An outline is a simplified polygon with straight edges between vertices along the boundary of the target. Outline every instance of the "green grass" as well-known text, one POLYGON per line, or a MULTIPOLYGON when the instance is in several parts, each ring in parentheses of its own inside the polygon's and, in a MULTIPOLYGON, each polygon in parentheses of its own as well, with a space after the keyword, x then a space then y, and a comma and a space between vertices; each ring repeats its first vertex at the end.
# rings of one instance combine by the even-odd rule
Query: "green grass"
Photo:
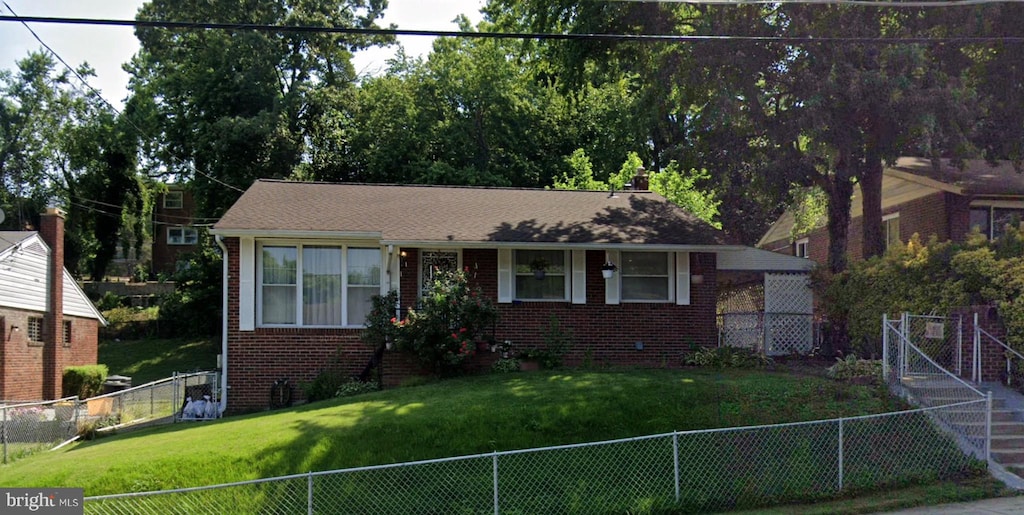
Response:
MULTIPOLYGON (((700 429, 810 420, 890 411, 897 407, 879 388, 838 384, 828 380, 774 372, 634 371, 527 373, 464 378, 211 422, 175 424, 118 435, 27 458, 0 469, 4 487, 84 487, 87 495, 180 488, 328 470, 700 429)), ((679 442, 684 503, 672 503, 672 440, 667 438, 551 452, 518 454, 500 457, 503 513, 588 512, 594 509, 647 512, 702 511, 810 499, 825 501, 834 498, 834 477, 826 471, 834 461, 834 436, 827 431, 795 428, 761 433, 684 435, 679 442)), ((343 503, 319 508, 331 512, 361 512, 384 501, 396 513, 431 502, 439 512, 480 511, 490 505, 492 460, 488 458, 318 478, 316 489, 336 494, 318 496, 318 501, 343 503), (403 493, 382 497, 382 484, 403 493)), ((895 440, 890 426, 861 430, 862 449, 885 469, 905 456, 928 454, 925 463, 896 463, 909 471, 908 475, 879 478, 889 488, 978 472, 924 424, 895 440), (896 442, 900 452, 886 452, 887 442, 896 442)), ((202 499, 222 512, 295 511, 305 499, 305 479, 259 486, 203 492, 202 499)), ((847 479, 858 491, 867 488, 851 459, 847 479)), ((152 500, 166 509, 183 500, 170 496, 152 500)), ((860 452, 851 431, 850 457, 860 452)))
POLYGON ((153 338, 149 339, 113 341, 108 339, 99 343, 98 362, 107 365, 110 374, 131 376, 133 385, 139 385, 152 381, 169 377, 175 372, 189 372, 199 370, 213 370, 216 366, 216 356, 219 352, 219 346, 214 338, 196 338, 188 339, 174 338, 166 339, 153 338))

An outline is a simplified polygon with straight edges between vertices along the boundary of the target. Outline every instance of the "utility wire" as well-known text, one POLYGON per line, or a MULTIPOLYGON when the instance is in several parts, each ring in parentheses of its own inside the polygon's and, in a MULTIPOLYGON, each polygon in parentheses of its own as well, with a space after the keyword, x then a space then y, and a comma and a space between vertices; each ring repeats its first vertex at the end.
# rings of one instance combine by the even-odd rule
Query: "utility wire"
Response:
MULTIPOLYGON (((14 16, 13 17, 2 16, 3 21, 19 21, 45 49, 78 78, 78 80, 114 112, 128 122, 141 137, 151 140, 155 139, 137 125, 129 118, 122 115, 121 111, 104 98, 100 92, 92 86, 89 83, 78 71, 67 63, 61 56, 42 40, 40 36, 28 25, 27 20, 22 19, 10 6, 5 0, 3 4, 14 16)), ((204 176, 213 181, 221 185, 239 192, 244 192, 244 190, 220 180, 193 167, 189 166, 192 171, 204 176)))
POLYGON ((112 26, 125 26, 169 29, 251 31, 282 33, 307 33, 380 36, 417 36, 489 39, 632 41, 649 42, 707 42, 730 41, 798 43, 863 43, 870 44, 937 43, 941 42, 972 43, 995 42, 1024 43, 1024 36, 979 36, 905 37, 863 37, 799 36, 692 35, 597 33, 484 32, 335 27, 313 26, 294 26, 232 23, 192 22, 45 17, 0 16, 0 21, 112 26))

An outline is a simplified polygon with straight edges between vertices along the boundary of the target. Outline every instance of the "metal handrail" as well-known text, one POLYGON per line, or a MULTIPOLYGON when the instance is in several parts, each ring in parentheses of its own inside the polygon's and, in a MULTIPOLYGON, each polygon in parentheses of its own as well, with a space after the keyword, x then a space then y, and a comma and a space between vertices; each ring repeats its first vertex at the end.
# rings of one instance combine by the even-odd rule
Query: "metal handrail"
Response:
POLYGON ((933 360, 918 347, 911 342, 906 336, 890 323, 886 320, 885 324, 890 326, 894 333, 896 333, 903 342, 914 350, 929 363, 950 377, 977 394, 982 398, 986 398, 986 394, 975 388, 961 378, 950 372, 933 360))

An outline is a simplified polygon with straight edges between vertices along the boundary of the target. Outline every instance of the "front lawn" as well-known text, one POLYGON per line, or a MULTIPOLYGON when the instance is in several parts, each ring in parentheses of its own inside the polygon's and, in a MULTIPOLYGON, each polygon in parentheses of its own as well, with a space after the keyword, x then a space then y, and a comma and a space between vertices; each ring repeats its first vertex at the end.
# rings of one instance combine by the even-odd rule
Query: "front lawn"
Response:
MULTIPOLYGON (((107 438, 28 458, 1 469, 4 486, 84 487, 86 495, 180 488, 317 471, 629 437, 687 430, 811 420, 891 411, 898 406, 878 388, 840 384, 826 379, 750 371, 646 370, 596 372, 574 371, 481 376, 452 380, 210 422, 165 426, 107 438)), ((550 486, 553 499, 566 499, 569 492, 585 492, 591 487, 582 480, 599 481, 622 473, 629 462, 666 470, 671 484, 671 441, 661 440, 622 454, 621 450, 574 451, 574 465, 587 472, 575 479, 560 471, 566 463, 553 454, 522 454, 535 460, 528 475, 516 477, 514 460, 505 460, 503 481, 550 486)), ((393 477, 417 480, 396 486, 396 502, 425 502, 439 486, 431 482, 463 468, 455 464, 443 467, 407 468, 393 477), (421 485, 427 490, 416 492, 412 485, 421 485)), ((482 468, 473 464, 452 488, 489 489, 490 459, 482 468)), ((699 473, 709 450, 682 447, 683 470, 699 473)), ((334 484, 350 493, 344 499, 356 499, 378 480, 367 476, 367 485, 355 483, 334 484)), ((655 496, 640 500, 649 503, 620 506, 647 512, 665 506, 665 499, 655 496)), ((808 441, 800 459, 828 461, 814 451, 819 442, 808 441)), ((776 476, 786 480, 785 470, 798 470, 800 464, 780 461, 776 476)), ((248 496, 257 504, 234 505, 238 510, 263 509, 262 495, 248 496)), ((772 462, 758 463, 759 474, 772 469, 772 462)), ((738 499, 754 506, 765 499, 738 499)), ((588 507, 588 498, 579 498, 577 506, 588 507)), ((200 495, 212 502, 214 491, 200 495)), ((763 444, 761 456, 773 455, 763 444)))
POLYGON ((175 372, 191 372, 199 370, 213 370, 216 366, 216 356, 221 350, 215 338, 147 338, 135 340, 104 340, 99 342, 98 355, 98 363, 107 365, 110 374, 122 375, 131 377, 133 385, 139 385, 156 380, 169 377, 175 372))

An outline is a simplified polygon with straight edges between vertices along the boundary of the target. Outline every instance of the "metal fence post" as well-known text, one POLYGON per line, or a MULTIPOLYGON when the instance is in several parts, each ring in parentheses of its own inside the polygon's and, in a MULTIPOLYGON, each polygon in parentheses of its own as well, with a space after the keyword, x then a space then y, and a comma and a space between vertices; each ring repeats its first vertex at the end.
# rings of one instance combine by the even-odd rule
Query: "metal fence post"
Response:
POLYGON ((986 421, 985 452, 985 459, 987 463, 991 458, 991 441, 992 433, 991 429, 992 421, 992 392, 988 391, 986 394, 986 421))
POLYGON ((679 456, 678 431, 674 431, 673 434, 674 472, 675 499, 677 503, 680 501, 680 479, 679 456))
POLYGON ((843 419, 839 417, 838 422, 838 490, 841 491, 844 485, 844 442, 843 419))
POLYGON ((956 353, 957 357, 957 361, 956 372, 957 376, 962 377, 962 359, 963 361, 962 352, 962 330, 963 328, 962 315, 958 315, 957 345, 957 349, 956 353))
POLYGON ((974 313, 973 320, 973 338, 974 350, 973 348, 974 356, 974 373, 973 380, 978 383, 982 382, 981 354, 980 345, 981 340, 979 327, 978 324, 978 313, 974 313))
POLYGON ((882 364, 883 380, 887 382, 889 381, 889 355, 890 351, 889 347, 890 343, 889 336, 889 330, 887 314, 883 313, 882 319, 883 323, 882 327, 883 331, 883 349, 882 364))
POLYGON ((7 464, 8 460, 8 456, 7 441, 9 419, 6 404, 2 409, 3 418, 2 431, 0 431, 0 443, 2 443, 3 451, 3 464, 7 464))
POLYGON ((313 476, 310 470, 307 477, 307 511, 308 515, 313 515, 313 502, 314 497, 313 490, 313 476))
POLYGON ((492 461, 493 501, 494 514, 499 515, 499 499, 498 480, 499 476, 498 469, 498 454, 496 450, 492 455, 492 461))

